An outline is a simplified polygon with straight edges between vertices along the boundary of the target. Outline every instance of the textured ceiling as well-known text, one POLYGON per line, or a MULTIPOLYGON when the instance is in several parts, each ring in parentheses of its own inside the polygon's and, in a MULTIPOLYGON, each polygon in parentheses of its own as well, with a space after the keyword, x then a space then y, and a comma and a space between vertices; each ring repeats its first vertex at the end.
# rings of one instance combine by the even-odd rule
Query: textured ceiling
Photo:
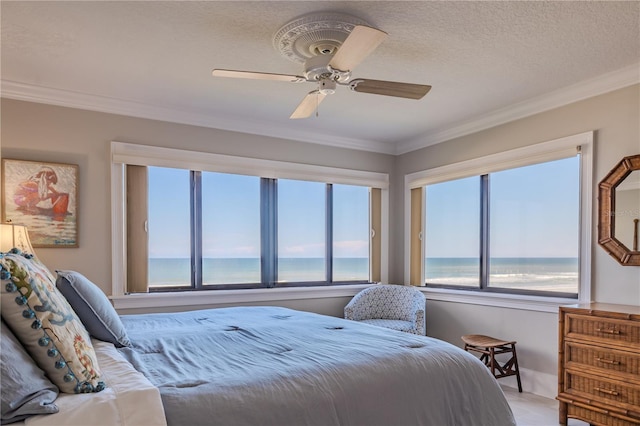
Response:
POLYGON ((129 114, 389 153, 404 152, 439 141, 439 137, 496 120, 513 110, 532 111, 525 107, 583 82, 588 87, 600 87, 592 82, 612 75, 619 79, 613 85, 631 84, 640 80, 640 2, 540 1, 479 2, 321 1, 96 2, 13 2, 1 1, 1 62, 2 96, 129 114), (213 67, 300 75, 301 66, 284 58, 273 48, 272 37, 281 26, 303 14, 319 11, 337 11, 351 14, 390 34, 386 40, 352 72, 355 77, 428 84, 434 88, 420 101, 351 92, 343 86, 320 105, 318 116, 302 120, 287 119, 306 93, 315 88, 310 82, 301 84, 216 78, 210 76, 213 67))

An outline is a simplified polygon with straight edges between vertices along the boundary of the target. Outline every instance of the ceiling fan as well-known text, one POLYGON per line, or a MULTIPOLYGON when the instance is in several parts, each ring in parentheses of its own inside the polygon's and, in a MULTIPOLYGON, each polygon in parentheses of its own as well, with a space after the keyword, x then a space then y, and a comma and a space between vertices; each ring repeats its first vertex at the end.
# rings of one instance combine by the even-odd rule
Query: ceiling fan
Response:
POLYGON ((337 85, 348 86, 352 91, 412 99, 421 99, 432 87, 427 85, 357 78, 352 78, 351 71, 379 46, 387 36, 387 33, 372 27, 360 20, 349 15, 333 13, 324 13, 304 16, 285 25, 279 30, 274 39, 274 45, 286 57, 291 60, 304 63, 304 75, 294 75, 223 69, 213 69, 212 73, 213 77, 226 77, 291 82, 295 83, 310 82, 317 84, 317 89, 308 93, 291 115, 291 119, 311 117, 325 97, 335 92, 337 85))

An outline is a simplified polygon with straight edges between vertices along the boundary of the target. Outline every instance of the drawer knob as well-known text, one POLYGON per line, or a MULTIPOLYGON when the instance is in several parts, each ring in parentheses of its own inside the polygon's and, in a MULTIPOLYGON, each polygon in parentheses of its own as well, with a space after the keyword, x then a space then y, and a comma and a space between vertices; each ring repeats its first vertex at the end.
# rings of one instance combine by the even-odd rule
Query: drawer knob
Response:
POLYGON ((619 361, 602 358, 596 357, 596 361, 607 364, 616 365, 620 365, 620 363, 619 361))
POLYGON ((607 329, 597 328, 596 331, 597 332, 609 334, 618 335, 620 334, 620 331, 615 329, 607 329))
POLYGON ((614 396, 618 396, 620 394, 617 391, 603 388, 597 387, 594 388, 595 391, 603 393, 614 396))

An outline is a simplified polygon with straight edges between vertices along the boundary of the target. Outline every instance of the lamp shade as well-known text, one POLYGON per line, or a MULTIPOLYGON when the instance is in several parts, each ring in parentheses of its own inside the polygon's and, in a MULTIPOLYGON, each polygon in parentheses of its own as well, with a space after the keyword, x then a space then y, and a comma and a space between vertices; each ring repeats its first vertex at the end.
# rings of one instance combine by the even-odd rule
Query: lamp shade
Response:
POLYGON ((16 225, 12 223, 0 223, 0 252, 7 252, 16 247, 25 253, 35 254, 28 235, 27 227, 23 225, 16 225))

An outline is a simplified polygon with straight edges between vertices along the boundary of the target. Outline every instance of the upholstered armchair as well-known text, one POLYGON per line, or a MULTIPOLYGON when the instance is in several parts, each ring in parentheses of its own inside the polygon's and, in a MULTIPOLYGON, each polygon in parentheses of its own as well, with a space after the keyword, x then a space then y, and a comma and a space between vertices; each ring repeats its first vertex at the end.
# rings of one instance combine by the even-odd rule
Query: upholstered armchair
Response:
POLYGON ((377 284, 367 288, 356 294, 344 309, 345 318, 370 324, 415 334, 425 335, 425 296, 417 289, 410 286, 377 284))

